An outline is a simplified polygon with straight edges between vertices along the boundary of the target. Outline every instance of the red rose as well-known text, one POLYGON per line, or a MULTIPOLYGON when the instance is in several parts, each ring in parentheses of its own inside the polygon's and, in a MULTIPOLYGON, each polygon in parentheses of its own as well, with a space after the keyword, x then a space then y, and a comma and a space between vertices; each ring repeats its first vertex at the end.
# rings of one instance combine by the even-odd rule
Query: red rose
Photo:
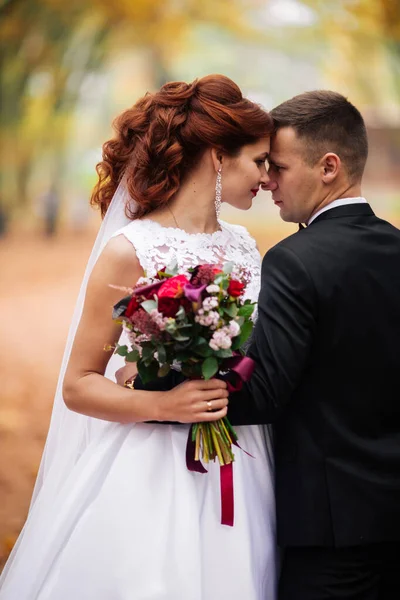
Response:
POLYGON ((158 308, 159 312, 163 314, 163 316, 168 317, 175 317, 176 314, 180 306, 180 301, 175 298, 164 297, 160 297, 158 303, 158 308))
POLYGON ((136 311, 139 307, 140 306, 135 296, 133 296, 130 301, 125 311, 124 316, 128 318, 130 318, 136 311))
POLYGON ((179 275, 166 280, 161 285, 157 292, 157 297, 162 298, 166 297, 169 298, 179 298, 183 296, 184 290, 184 286, 189 283, 189 282, 185 275, 179 275))
POLYGON ((227 291, 230 296, 234 297, 238 297, 242 295, 244 291, 245 285, 242 283, 236 280, 231 280, 228 287, 227 291))

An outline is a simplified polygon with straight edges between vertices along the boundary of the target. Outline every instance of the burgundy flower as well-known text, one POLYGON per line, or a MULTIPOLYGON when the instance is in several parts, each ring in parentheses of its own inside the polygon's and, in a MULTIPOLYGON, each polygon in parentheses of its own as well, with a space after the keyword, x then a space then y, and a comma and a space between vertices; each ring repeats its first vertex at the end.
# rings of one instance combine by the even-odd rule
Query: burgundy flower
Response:
POLYGON ((152 299, 157 290, 164 283, 163 281, 159 281, 157 282, 152 284, 137 288, 134 291, 135 296, 141 296, 147 299, 152 299))
POLYGON ((135 296, 132 296, 132 297, 125 311, 124 315, 125 317, 130 318, 138 309, 140 305, 139 304, 135 296))
POLYGON ((162 333, 156 323, 148 313, 144 309, 140 309, 132 315, 131 320, 134 326, 140 333, 145 334, 149 336, 153 336, 158 339, 162 338, 162 333))
POLYGON ((175 298, 164 297, 160 297, 158 303, 158 308, 159 312, 163 314, 163 316, 168 317, 175 317, 176 314, 179 308, 181 303, 179 299, 175 298))
POLYGON ((216 275, 223 272, 218 265, 204 264, 195 268, 192 274, 190 282, 193 286, 208 285, 214 281, 216 275))
POLYGON ((207 284, 196 286, 190 283, 186 285, 185 284, 184 292, 187 299, 191 302, 200 302, 202 293, 206 288, 207 284))

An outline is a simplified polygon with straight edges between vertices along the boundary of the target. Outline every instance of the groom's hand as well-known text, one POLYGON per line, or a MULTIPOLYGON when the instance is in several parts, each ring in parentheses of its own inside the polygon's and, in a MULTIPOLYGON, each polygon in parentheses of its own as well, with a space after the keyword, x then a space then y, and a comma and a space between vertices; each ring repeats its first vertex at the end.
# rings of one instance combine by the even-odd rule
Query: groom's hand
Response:
POLYGON ((137 370, 136 363, 127 363, 122 367, 115 372, 116 383, 121 386, 124 386, 127 381, 134 378, 137 374, 137 370))

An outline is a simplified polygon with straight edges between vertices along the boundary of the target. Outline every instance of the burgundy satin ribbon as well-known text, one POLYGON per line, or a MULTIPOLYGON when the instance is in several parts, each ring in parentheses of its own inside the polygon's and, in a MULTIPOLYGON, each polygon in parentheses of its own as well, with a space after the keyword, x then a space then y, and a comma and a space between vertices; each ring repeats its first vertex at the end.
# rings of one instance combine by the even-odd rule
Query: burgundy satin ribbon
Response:
MULTIPOLYGON (((233 470, 233 463, 220 466, 220 484, 221 506, 221 524, 229 526, 234 526, 234 493, 233 470)), ((224 368, 228 368, 230 372, 234 373, 235 377, 233 381, 227 381, 228 391, 231 392, 239 391, 243 385, 243 381, 247 381, 253 372, 255 365, 254 361, 250 358, 238 355, 224 361, 224 368)), ((189 471, 201 473, 208 473, 200 460, 195 460, 195 443, 192 438, 193 425, 191 425, 188 436, 186 450, 186 464, 189 471)), ((252 457, 252 455, 242 449, 236 440, 233 440, 233 444, 252 457)))
POLYGON ((233 471, 233 463, 228 464, 220 467, 220 482, 221 504, 221 524, 229 526, 234 526, 234 494, 233 471))
POLYGON ((240 391, 244 382, 249 380, 255 368, 255 362, 250 358, 236 354, 236 355, 231 358, 226 359, 223 364, 223 369, 229 371, 229 372, 225 380, 227 384, 228 390, 230 393, 240 391), (228 378, 232 376, 232 380, 228 378))

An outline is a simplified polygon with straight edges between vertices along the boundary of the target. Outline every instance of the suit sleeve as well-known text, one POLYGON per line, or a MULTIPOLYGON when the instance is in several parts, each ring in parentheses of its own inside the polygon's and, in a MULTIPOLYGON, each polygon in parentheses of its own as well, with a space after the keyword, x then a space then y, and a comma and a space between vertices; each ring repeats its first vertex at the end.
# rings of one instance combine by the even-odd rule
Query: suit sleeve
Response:
POLYGON ((257 424, 274 422, 283 408, 290 400, 301 380, 310 356, 316 329, 317 308, 316 295, 313 284, 302 262, 291 250, 283 246, 276 246, 265 255, 262 266, 261 287, 258 304, 258 316, 248 354, 256 363, 255 370, 250 380, 241 391, 230 395, 229 416, 233 424, 257 424))

